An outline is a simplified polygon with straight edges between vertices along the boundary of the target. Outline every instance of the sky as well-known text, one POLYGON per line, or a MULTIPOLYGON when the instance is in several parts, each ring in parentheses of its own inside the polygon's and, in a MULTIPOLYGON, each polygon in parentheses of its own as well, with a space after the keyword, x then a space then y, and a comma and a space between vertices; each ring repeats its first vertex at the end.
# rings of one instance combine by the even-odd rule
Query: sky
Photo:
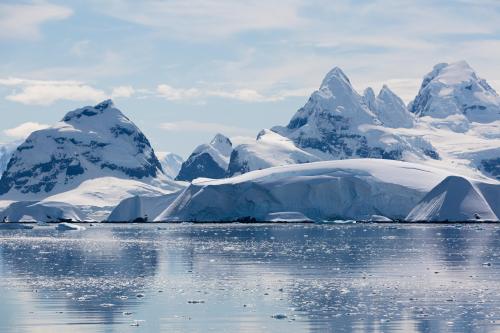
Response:
POLYGON ((218 132, 228 135, 237 143, 255 137, 261 129, 286 124, 297 109, 304 105, 311 93, 318 88, 325 74, 335 66, 341 67, 359 92, 370 86, 377 90, 385 83, 407 103, 417 94, 423 76, 437 63, 465 60, 499 92, 500 84, 500 0, 413 1, 295 0, 251 1, 241 0, 44 0, 22 1, 0 0, 0 142, 23 140, 31 131, 43 128, 60 120, 66 112, 110 98, 148 137, 156 150, 175 152, 186 158, 197 145, 209 141, 218 132))

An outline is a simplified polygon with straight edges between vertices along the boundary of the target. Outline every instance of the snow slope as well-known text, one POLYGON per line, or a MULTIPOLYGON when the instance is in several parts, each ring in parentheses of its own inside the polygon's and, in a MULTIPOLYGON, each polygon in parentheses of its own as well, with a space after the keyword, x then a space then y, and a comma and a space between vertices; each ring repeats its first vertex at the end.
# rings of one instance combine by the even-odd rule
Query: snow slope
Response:
MULTIPOLYGON (((500 197, 500 183, 494 184, 483 184, 479 187, 473 182, 463 177, 453 176, 449 176, 442 181, 425 196, 412 210, 405 219, 409 221, 462 221, 475 220, 498 221, 499 219, 490 205, 495 205, 494 198, 498 201, 500 197), (481 191, 481 187, 486 189, 487 195, 485 196, 481 191)), ((496 206, 499 210, 500 207, 496 206)))
POLYGON ((214 178, 222 178, 225 176, 231 153, 233 150, 232 143, 229 138, 221 134, 217 134, 209 144, 203 144, 197 147, 189 157, 182 165, 181 169, 175 180, 190 181, 199 177, 214 178))
POLYGON ((280 165, 303 163, 319 161, 319 158, 295 146, 291 140, 269 130, 262 130, 258 135, 255 142, 246 144, 238 145, 233 151, 228 168, 228 175, 232 176, 248 172, 254 170, 258 170, 280 165))
POLYGON ((392 219, 404 219, 415 205, 435 186, 452 173, 424 165, 405 162, 377 159, 350 159, 283 166, 250 172, 233 178, 217 180, 201 180, 193 182, 156 220, 161 221, 229 221, 251 216, 261 221, 273 213, 286 212, 294 212, 314 220, 353 219, 368 219, 373 215, 382 215, 392 219))
POLYGON ((174 153, 168 152, 156 152, 156 156, 157 155, 162 167, 164 174, 170 178, 175 179, 179 172, 181 168, 183 161, 182 157, 174 153))

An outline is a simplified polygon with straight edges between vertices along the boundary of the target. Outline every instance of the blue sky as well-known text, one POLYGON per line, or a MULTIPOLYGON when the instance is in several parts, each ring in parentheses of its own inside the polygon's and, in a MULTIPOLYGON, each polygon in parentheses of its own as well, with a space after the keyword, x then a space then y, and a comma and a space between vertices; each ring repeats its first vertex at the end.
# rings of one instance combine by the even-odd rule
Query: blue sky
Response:
POLYGON ((120 108, 144 131, 158 151, 173 151, 186 157, 197 144, 208 141, 218 131, 233 137, 237 142, 256 135, 260 129, 286 123, 296 110, 301 107, 328 71, 335 66, 341 67, 359 92, 369 85, 378 90, 385 82, 408 103, 416 94, 422 77, 437 63, 465 60, 496 89, 500 89, 500 2, 493 0, 415 1, 394 1, 276 0, 272 1, 202 0, 76 0, 2 1, 0 7, 0 142, 22 139, 28 132, 60 120, 67 111, 111 97, 120 108))

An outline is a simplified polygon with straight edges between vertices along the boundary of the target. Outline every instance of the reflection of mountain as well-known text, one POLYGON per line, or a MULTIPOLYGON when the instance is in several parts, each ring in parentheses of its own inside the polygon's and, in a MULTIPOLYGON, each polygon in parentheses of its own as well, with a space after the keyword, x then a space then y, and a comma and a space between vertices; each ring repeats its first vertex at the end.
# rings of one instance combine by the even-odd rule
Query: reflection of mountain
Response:
POLYGON ((454 331, 466 330, 474 325, 488 325, 488 314, 498 315, 495 305, 500 302, 499 288, 495 286, 495 273, 481 263, 490 262, 494 266, 498 260, 495 254, 500 247, 500 241, 493 241, 491 232, 476 226, 382 226, 361 224, 357 225, 263 226, 215 226, 178 228, 173 236, 183 240, 182 247, 189 255, 184 258, 191 261, 191 269, 199 279, 192 282, 221 281, 230 276, 235 288, 243 286, 245 281, 258 278, 256 284, 270 288, 270 299, 286 298, 292 311, 288 315, 296 314, 310 323, 311 332, 349 332, 356 328, 360 331, 407 331, 428 332, 441 331, 450 324, 454 331), (278 288, 283 288, 283 293, 277 292, 278 288))
POLYGON ((307 255, 304 261, 309 263, 313 273, 292 286, 288 296, 296 310, 321 323, 318 327, 317 332, 351 332, 356 326, 362 331, 409 331, 426 332, 443 331, 446 324, 451 331, 466 331, 489 324, 491 316, 498 318, 497 305, 500 300, 495 282, 498 271, 494 272, 485 263, 498 262, 497 255, 499 242, 493 243, 498 237, 479 227, 444 226, 376 227, 361 226, 333 228, 324 237, 338 240, 341 245, 343 237, 349 245, 349 249, 326 247, 331 251, 326 255, 321 250, 325 244, 321 242, 316 244, 315 248, 331 261, 331 268, 328 272, 326 261, 321 268, 315 259, 318 251, 312 251, 315 255, 307 255), (339 251, 344 253, 342 261, 335 260, 339 251))
POLYGON ((69 233, 53 238, 54 230, 34 230, 38 236, 18 239, 14 238, 2 242, 0 253, 2 262, 9 274, 36 291, 32 296, 43 304, 49 299, 66 298, 66 306, 69 312, 83 312, 90 321, 112 323, 116 321, 127 320, 122 314, 125 308, 128 311, 142 301, 137 295, 144 292, 148 281, 155 275, 158 264, 158 254, 151 242, 135 241, 128 229, 116 230, 99 228, 85 233, 69 233))
POLYGON ((21 231, 3 231, 0 240, 0 277, 0 288, 10 278, 20 282, 22 290, 38 289, 31 296, 45 316, 63 308, 65 316, 77 315, 94 323, 101 323, 103 331, 123 332, 133 319, 144 319, 146 331, 163 331, 199 332, 214 331, 243 332, 245 328, 266 327, 267 331, 282 332, 288 326, 292 332, 395 331, 433 332, 438 331, 473 331, 476 326, 487 332, 499 316, 500 288, 498 284, 500 239, 496 225, 395 225, 365 224, 343 225, 284 225, 212 224, 208 225, 182 224, 161 226, 147 224, 119 226, 103 225, 78 233, 64 233, 52 238, 54 231, 34 229, 25 237, 9 237, 15 233, 23 235, 21 231), (285 312, 293 322, 270 319, 271 314, 285 312), (133 311, 133 316, 123 316, 122 311, 133 311), (114 303, 115 307, 101 307, 107 303, 114 303), (190 300, 205 301, 199 304, 191 304, 190 300), (127 300, 117 299, 121 295, 129 296, 127 300), (88 299, 77 301, 87 294, 88 299))

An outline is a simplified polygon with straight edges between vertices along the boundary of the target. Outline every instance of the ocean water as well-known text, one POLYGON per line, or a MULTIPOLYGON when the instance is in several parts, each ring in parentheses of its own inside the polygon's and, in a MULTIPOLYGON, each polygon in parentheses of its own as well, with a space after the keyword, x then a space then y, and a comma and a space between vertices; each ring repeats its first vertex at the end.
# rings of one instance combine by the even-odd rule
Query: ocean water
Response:
POLYGON ((144 224, 136 225, 98 224, 83 231, 58 232, 53 226, 24 230, 0 230, 0 332, 350 332, 500 332, 500 225, 491 224, 453 225, 363 224, 334 225, 294 224, 144 224))

